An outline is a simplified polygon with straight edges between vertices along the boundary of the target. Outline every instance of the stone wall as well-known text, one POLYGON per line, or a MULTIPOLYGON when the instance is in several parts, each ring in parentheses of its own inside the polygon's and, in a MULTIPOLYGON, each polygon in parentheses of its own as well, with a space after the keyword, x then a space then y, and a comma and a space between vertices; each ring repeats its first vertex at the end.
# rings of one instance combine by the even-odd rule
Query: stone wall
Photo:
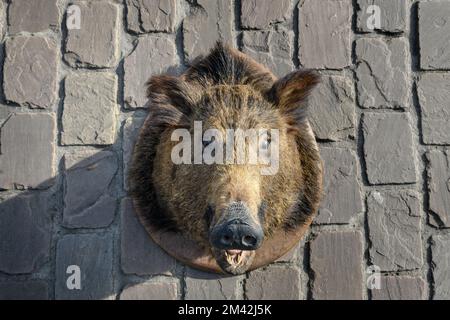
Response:
POLYGON ((69 1, 65 0, 1 0, 0 5, 1 65, 0 123, 0 298, 65 299, 280 299, 450 299, 450 106, 450 1, 384 0, 124 0, 69 1), (162 252, 149 238, 137 220, 126 192, 125 178, 133 142, 147 110, 143 84, 151 75, 180 70, 199 54, 204 53, 219 39, 231 44, 268 66, 279 76, 301 66, 316 69, 323 75, 323 81, 311 98, 310 119, 320 145, 326 171, 324 200, 317 218, 306 238, 291 253, 267 267, 238 277, 219 277, 187 268, 162 252), (79 266, 81 273, 81 290, 69 290, 67 285, 74 271, 71 266, 79 266), (380 10, 380 24, 373 28, 373 12, 367 10, 372 3, 380 10), (373 281, 371 270, 381 271, 379 287, 373 281))

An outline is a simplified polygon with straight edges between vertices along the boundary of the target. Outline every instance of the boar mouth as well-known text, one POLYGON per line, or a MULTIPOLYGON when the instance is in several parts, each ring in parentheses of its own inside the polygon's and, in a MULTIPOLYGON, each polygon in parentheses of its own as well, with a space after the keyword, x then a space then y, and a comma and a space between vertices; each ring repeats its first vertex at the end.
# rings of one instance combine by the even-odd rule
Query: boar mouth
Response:
POLYGON ((225 272, 231 274, 236 275, 244 273, 250 268, 253 262, 255 255, 256 250, 235 250, 237 249, 227 250, 212 248, 213 255, 221 269, 225 272))

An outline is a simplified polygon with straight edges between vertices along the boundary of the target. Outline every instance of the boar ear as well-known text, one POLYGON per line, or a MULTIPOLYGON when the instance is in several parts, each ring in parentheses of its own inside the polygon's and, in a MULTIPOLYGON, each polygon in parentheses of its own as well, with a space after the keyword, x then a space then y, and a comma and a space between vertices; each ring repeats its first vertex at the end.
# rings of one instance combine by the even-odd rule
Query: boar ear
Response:
POLYGON ((165 75, 151 77, 147 82, 147 96, 150 102, 149 110, 151 122, 151 125, 159 127, 182 127, 188 125, 188 117, 192 112, 194 105, 194 101, 190 94, 193 92, 189 85, 183 80, 176 77, 165 75))
POLYGON ((316 72, 309 70, 302 70, 298 71, 295 71, 276 81, 267 93, 267 96, 270 102, 277 106, 287 117, 290 126, 294 126, 302 122, 306 117, 306 101, 311 91, 320 81, 320 77, 316 72))

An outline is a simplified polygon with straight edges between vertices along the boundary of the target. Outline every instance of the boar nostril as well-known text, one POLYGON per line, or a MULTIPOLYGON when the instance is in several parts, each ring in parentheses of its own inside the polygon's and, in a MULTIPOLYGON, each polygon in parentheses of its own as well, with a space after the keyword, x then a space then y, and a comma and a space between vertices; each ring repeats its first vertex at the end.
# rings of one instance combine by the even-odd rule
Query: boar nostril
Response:
POLYGON ((222 236, 222 243, 226 245, 230 245, 231 244, 233 240, 231 236, 227 235, 223 235, 225 236, 222 236))
POLYGON ((251 246, 251 247, 256 245, 257 241, 256 237, 255 237, 251 235, 247 235, 242 238, 242 244, 246 246, 251 246))

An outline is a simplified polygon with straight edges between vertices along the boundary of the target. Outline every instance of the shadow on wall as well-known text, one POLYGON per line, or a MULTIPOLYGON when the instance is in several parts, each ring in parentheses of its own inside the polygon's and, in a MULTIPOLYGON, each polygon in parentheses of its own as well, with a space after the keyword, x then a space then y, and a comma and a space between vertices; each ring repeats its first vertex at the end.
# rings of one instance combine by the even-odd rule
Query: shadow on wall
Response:
MULTIPOLYGON (((37 145, 17 145, 21 152, 14 154, 20 158, 13 163, 8 159, 1 164, 0 180, 2 189, 29 186, 36 190, 2 192, 0 206, 0 271, 16 278, 24 283, 0 282, 0 298, 16 297, 43 298, 47 297, 47 285, 53 285, 54 280, 55 298, 105 298, 114 295, 114 288, 120 285, 114 265, 120 251, 122 268, 125 273, 142 275, 147 274, 174 274, 177 264, 154 245, 136 219, 129 201, 121 188, 122 180, 120 160, 122 156, 118 142, 113 146, 99 150, 86 150, 63 153, 58 176, 42 181, 42 172, 52 172, 43 168, 36 167, 30 172, 23 165, 28 163, 32 166, 40 163, 40 150, 35 154, 37 158, 31 157, 30 148, 39 147, 40 137, 30 137, 22 137, 37 145), (65 282, 70 275, 65 273, 70 265, 80 266, 82 290, 69 290, 65 282), (8 165, 21 168, 24 172, 5 170, 8 165), (16 293, 7 287, 21 288, 25 285, 27 289, 25 293, 18 289, 16 293), (119 240, 116 236, 120 224, 122 228, 119 240), (27 158, 22 164, 23 156, 27 158)), ((123 156, 126 164, 131 152, 132 141, 141 120, 130 119, 125 122, 123 130, 127 140, 123 145, 123 156)), ((22 113, 8 117, 3 126, 9 126, 7 122, 21 122, 22 113)), ((7 141, 1 147, 8 148, 8 131, 4 137, 7 141)), ((16 150, 1 150, 12 153, 16 150)), ((29 119, 30 114, 22 114, 29 119)), ((43 152, 53 151, 43 148, 43 152)))

